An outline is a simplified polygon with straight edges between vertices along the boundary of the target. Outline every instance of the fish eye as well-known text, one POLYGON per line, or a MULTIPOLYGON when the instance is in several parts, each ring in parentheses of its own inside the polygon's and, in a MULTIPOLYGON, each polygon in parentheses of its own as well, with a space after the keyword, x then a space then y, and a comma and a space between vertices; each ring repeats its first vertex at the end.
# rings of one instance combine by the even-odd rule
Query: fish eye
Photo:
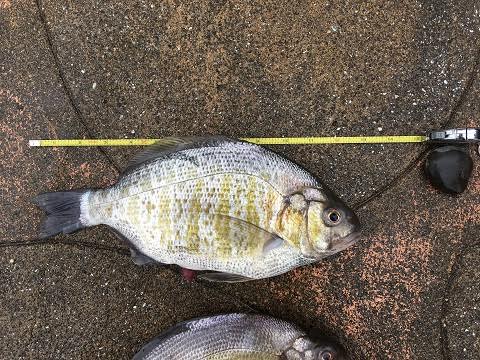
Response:
POLYGON ((322 352, 320 358, 320 360, 333 360, 333 356, 331 352, 327 350, 327 351, 322 352))
POLYGON ((340 217, 340 216, 337 211, 333 211, 329 213, 329 219, 333 222, 335 223, 339 221, 340 217))
POLYGON ((333 226, 339 224, 342 218, 340 211, 339 211, 336 209, 328 209, 326 215, 326 219, 325 219, 327 224, 333 226))

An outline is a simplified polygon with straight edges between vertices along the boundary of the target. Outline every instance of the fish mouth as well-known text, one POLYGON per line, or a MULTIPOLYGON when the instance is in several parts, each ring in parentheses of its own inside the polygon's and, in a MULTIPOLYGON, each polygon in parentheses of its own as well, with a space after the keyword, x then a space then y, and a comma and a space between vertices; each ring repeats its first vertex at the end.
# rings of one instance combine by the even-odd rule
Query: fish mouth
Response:
POLYGON ((335 253, 344 250, 352 245, 358 240, 360 236, 360 232, 353 232, 346 236, 333 239, 332 244, 332 245, 329 251, 332 253, 335 253))

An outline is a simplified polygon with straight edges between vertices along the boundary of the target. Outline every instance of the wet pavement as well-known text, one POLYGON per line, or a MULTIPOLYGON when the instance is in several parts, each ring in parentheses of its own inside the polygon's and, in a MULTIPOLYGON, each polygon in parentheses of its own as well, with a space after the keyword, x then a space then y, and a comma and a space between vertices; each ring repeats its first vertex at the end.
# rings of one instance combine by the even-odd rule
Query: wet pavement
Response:
POLYGON ((300 269, 272 279, 234 285, 187 283, 173 270, 160 267, 136 267, 125 254, 123 246, 106 228, 93 228, 59 239, 57 243, 24 247, 4 245, 35 240, 42 214, 29 201, 39 192, 86 187, 102 187, 114 181, 135 148, 76 149, 32 149, 27 147, 28 138, 126 137, 220 134, 236 137, 265 136, 416 134, 442 127, 479 126, 480 116, 480 8, 477 1, 403 2, 376 1, 358 4, 321 1, 298 4, 287 2, 187 2, 125 1, 111 2, 17 1, 0 0, 0 207, 5 226, 0 227, 0 358, 17 359, 128 359, 149 339, 177 321, 227 311, 259 311, 293 321, 315 333, 332 336, 345 346, 353 359, 479 359, 480 351, 479 241, 480 235, 480 162, 472 150, 475 166, 468 190, 456 198, 437 192, 425 181, 421 162, 415 161, 425 148, 421 145, 278 146, 274 148, 318 175, 352 206, 374 195, 372 200, 357 210, 363 225, 363 237, 355 246, 316 265, 300 269))

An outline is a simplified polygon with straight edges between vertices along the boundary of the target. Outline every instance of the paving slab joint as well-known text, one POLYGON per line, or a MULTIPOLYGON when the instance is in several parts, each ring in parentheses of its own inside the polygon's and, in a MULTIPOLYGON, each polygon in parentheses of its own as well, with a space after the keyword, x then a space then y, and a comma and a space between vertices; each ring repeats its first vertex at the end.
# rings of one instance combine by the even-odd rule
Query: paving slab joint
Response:
MULTIPOLYGON (((57 70, 59 77, 68 100, 72 107, 78 119, 85 129, 89 138, 95 138, 93 131, 89 128, 81 111, 68 84, 59 59, 58 52, 54 44, 53 38, 51 34, 41 0, 35 0, 38 9, 39 17, 44 29, 48 46, 52 54, 55 66, 57 70)), ((120 168, 115 162, 112 157, 108 154, 104 148, 98 147, 99 151, 103 154, 111 166, 119 173, 122 172, 120 168)))

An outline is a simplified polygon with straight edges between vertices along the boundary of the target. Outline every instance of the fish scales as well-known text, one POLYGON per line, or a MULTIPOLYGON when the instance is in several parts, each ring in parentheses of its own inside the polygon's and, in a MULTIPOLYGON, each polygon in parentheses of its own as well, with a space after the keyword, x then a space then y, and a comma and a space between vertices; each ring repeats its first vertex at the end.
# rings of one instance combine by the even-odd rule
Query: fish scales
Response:
POLYGON ((113 190, 97 199, 92 199, 92 204, 100 204, 106 201, 113 201, 121 197, 116 192, 123 192, 132 195, 143 191, 138 184, 144 181, 148 182, 150 189, 190 180, 201 177, 218 174, 233 173, 250 174, 258 177, 271 184, 281 193, 288 194, 297 189, 299 184, 306 186, 319 186, 318 180, 302 168, 260 147, 238 142, 229 144, 228 146, 211 148, 197 148, 185 150, 175 156, 174 154, 164 159, 147 164, 122 178, 113 190))
POLYGON ((326 342, 319 343, 311 341, 304 331, 292 324, 269 316, 241 314, 226 314, 192 320, 178 324, 169 329, 146 345, 134 356, 133 360, 158 360, 162 359, 179 360, 195 359, 202 360, 296 360, 317 360, 321 359, 342 360, 341 350, 334 345, 326 342))
MULTIPOLYGON (((192 149, 177 157, 173 156, 163 161, 156 161, 126 176, 113 189, 93 194, 89 204, 92 218, 98 217, 130 239, 143 252, 164 263, 179 263, 187 267, 199 269, 218 268, 223 271, 240 271, 254 265, 252 260, 243 264, 233 264, 232 258, 243 258, 259 251, 255 246, 257 235, 253 228, 247 235, 244 242, 232 247, 231 234, 236 231, 228 226, 227 218, 217 217, 212 223, 209 214, 221 214, 239 218, 269 231, 275 232, 272 214, 279 212, 284 196, 299 186, 290 179, 297 176, 300 169, 300 178, 305 185, 318 185, 317 180, 302 169, 281 158, 263 159, 259 162, 259 155, 251 152, 250 146, 242 143, 231 144, 238 149, 219 149, 213 153, 211 148, 192 149), (116 215, 111 220, 106 217, 105 208, 112 208, 116 215), (149 204, 156 204, 153 210, 149 204)), ((264 262, 278 271, 279 264, 273 258, 264 262)), ((294 264, 305 263, 305 258, 293 260, 294 264)), ((281 256, 283 251, 276 251, 274 255, 281 256)), ((254 149, 263 152, 262 148, 254 149)))
POLYGON ((254 177, 234 174, 230 176, 214 175, 207 183, 206 178, 202 178, 169 186, 161 190, 157 189, 149 193, 142 193, 119 200, 120 212, 128 211, 124 223, 113 222, 108 224, 120 230, 134 239, 143 239, 143 243, 139 248, 143 253, 156 254, 160 245, 165 247, 164 252, 158 254, 165 263, 178 256, 184 258, 189 255, 209 254, 202 267, 207 268, 222 259, 226 260, 230 257, 244 257, 256 252, 255 247, 258 241, 255 227, 244 237, 242 242, 233 247, 230 240, 236 230, 229 227, 226 218, 217 218, 212 222, 210 214, 220 214, 234 216, 254 224, 269 231, 274 231, 273 213, 279 212, 284 198, 271 187, 254 177), (156 207, 150 210, 151 198, 155 199, 156 207), (260 196, 252 196, 255 191, 260 196), (270 211, 263 211, 264 207, 270 211))
MULTIPOLYGON (((172 224, 173 219, 178 223, 185 223, 197 228, 199 223, 208 221, 208 214, 220 214, 237 217, 255 224, 260 227, 272 230, 271 220, 263 210, 266 206, 271 213, 280 207, 283 198, 265 183, 254 184, 243 176, 225 176, 217 175, 209 178, 209 183, 203 178, 166 187, 161 190, 155 189, 148 193, 142 193, 118 200, 117 205, 120 213, 127 212, 130 225, 140 232, 152 227, 158 230, 172 224), (233 186, 223 187, 222 183, 226 177, 233 186), (253 196, 249 193, 253 191, 259 191, 259 196, 253 196), (251 186, 253 190, 249 190, 246 186, 251 186), (144 226, 138 227, 139 224, 144 226)), ((180 236, 190 238, 192 227, 183 227, 180 236)), ((217 226, 214 231, 221 231, 217 226)), ((223 222, 219 224, 209 224, 221 226, 223 222)), ((194 233, 198 233, 199 229, 195 229, 194 233)), ((212 230, 211 227, 203 230, 212 230)))
POLYGON ((185 325, 185 331, 166 339, 160 347, 144 360, 160 359, 159 354, 165 359, 210 359, 214 360, 227 359, 235 359, 235 357, 227 357, 227 355, 237 356, 241 354, 258 356, 250 358, 261 360, 261 354, 280 355, 279 344, 286 344, 303 335, 303 332, 291 324, 271 318, 260 316, 246 316, 242 314, 230 314, 228 315, 221 315, 210 318, 199 319, 185 325), (235 348, 236 353, 232 353, 235 348))
POLYGON ((174 264, 193 270, 213 270, 254 279, 278 275, 296 267, 317 261, 321 258, 341 250, 354 242, 358 223, 355 215, 316 178, 298 165, 260 146, 224 138, 189 144, 183 148, 149 150, 126 171, 115 185, 105 189, 76 192, 47 193, 39 196, 38 204, 49 211, 54 221, 46 222, 42 236, 51 236, 60 232, 67 233, 83 227, 106 224, 123 236, 139 254, 161 263, 174 264), (59 208, 57 203, 66 200, 66 205, 59 208), (68 210, 76 205, 80 210, 68 210), (325 217, 332 215, 332 220, 325 217))

